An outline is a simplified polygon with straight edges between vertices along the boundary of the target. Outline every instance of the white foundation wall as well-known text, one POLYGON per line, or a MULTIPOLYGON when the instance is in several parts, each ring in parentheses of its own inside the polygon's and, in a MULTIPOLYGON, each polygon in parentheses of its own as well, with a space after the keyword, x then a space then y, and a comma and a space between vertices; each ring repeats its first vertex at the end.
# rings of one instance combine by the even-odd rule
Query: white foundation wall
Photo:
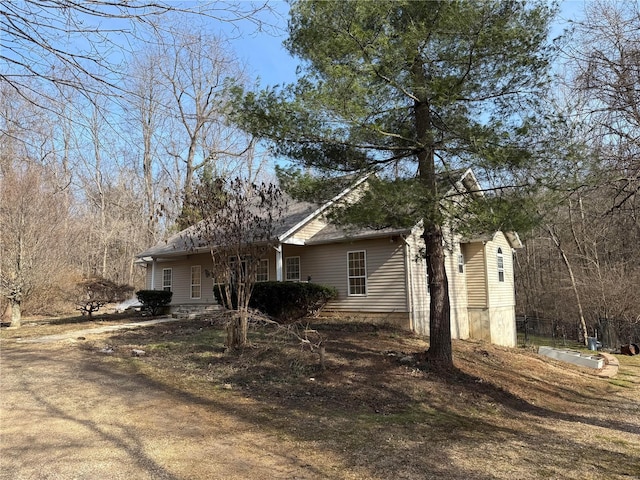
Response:
POLYGON ((513 307, 499 307, 491 308, 490 335, 490 341, 494 344, 509 347, 517 347, 517 337, 515 317, 515 308, 513 307))

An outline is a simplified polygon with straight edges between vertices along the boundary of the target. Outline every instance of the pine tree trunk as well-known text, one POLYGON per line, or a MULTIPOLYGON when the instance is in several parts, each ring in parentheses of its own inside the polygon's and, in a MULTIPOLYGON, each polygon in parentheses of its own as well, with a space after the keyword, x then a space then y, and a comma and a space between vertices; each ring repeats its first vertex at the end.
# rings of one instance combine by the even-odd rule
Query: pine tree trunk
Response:
POLYGON ((425 225, 424 237, 427 262, 427 268, 430 296, 430 347, 428 351, 429 358, 431 362, 443 368, 453 368, 453 363, 450 320, 450 302, 448 288, 448 281, 445 269, 445 259, 442 228, 438 225, 425 225))
POLYGON ((414 86, 414 116, 416 132, 416 143, 422 147, 417 151, 418 177, 424 189, 424 232, 425 252, 430 290, 430 347, 428 353, 430 361, 443 369, 453 369, 450 320, 450 304, 446 271, 442 223, 436 177, 435 158, 436 143, 433 132, 433 121, 428 100, 427 80, 424 68, 424 60, 417 54, 411 67, 414 86))

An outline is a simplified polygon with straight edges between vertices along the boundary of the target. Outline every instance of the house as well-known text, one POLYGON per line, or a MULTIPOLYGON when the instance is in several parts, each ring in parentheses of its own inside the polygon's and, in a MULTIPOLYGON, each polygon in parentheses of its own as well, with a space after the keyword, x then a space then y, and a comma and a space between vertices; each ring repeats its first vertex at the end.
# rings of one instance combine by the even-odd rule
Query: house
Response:
MULTIPOLYGON (((327 221, 326 213, 335 202, 347 200, 362 188, 367 179, 362 179, 321 207, 302 202, 291 204, 285 218, 277 233, 277 245, 260 263, 257 281, 311 281, 336 287, 339 295, 324 308, 322 315, 346 318, 365 318, 370 321, 392 324, 423 335, 429 335, 429 294, 427 288, 426 262, 419 253, 423 244, 420 225, 407 229, 388 228, 381 230, 365 229, 354 232, 346 232, 327 221)), ((482 237, 466 239, 448 230, 446 241, 446 269, 450 287, 452 337, 460 339, 474 338, 506 346, 516 346, 515 300, 512 250, 522 246, 516 233, 495 232, 482 237)), ((214 304, 213 279, 207 275, 213 266, 208 247, 194 248, 188 245, 184 231, 136 256, 147 267, 146 288, 173 290, 172 306, 214 304)), ((455 187, 479 192, 478 183, 469 169, 462 174, 455 187)))

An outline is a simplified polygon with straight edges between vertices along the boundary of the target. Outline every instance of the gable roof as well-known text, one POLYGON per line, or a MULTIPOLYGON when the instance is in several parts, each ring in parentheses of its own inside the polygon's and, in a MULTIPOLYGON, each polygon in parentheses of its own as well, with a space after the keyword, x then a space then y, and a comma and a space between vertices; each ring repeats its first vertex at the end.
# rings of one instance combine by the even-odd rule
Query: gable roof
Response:
MULTIPOLYGON (((176 256, 183 255, 186 253, 199 253, 209 251, 210 246, 198 239, 197 226, 192 226, 171 236, 165 240, 136 255, 136 258, 176 256)), ((279 239, 288 232, 300 224, 304 224, 311 214, 318 209, 317 205, 312 204, 308 202, 295 202, 287 198, 286 214, 281 219, 275 230, 275 237, 279 239)))
MULTIPOLYGON (((369 179, 372 174, 368 174, 358 179, 339 193, 331 200, 321 205, 300 201, 295 201, 287 196, 286 213, 281 219, 274 232, 275 239, 281 243, 299 243, 294 235, 311 222, 322 217, 324 213, 339 202, 355 192, 359 187, 369 179)), ((197 238, 197 227, 193 226, 173 235, 164 241, 136 255, 138 259, 179 256, 189 253, 197 253, 208 252, 210 247, 197 238)), ((378 229, 370 228, 360 228, 356 230, 347 229, 331 224, 327 224, 310 238, 303 242, 307 245, 333 243, 344 241, 368 239, 409 233, 411 229, 390 227, 378 229)), ((443 189, 447 188, 447 196, 465 192, 482 195, 481 187, 471 169, 465 170, 452 170, 442 175, 440 181, 443 189)), ((514 249, 522 246, 515 231, 505 233, 514 249)), ((475 241, 480 239, 470 239, 466 241, 475 241)))

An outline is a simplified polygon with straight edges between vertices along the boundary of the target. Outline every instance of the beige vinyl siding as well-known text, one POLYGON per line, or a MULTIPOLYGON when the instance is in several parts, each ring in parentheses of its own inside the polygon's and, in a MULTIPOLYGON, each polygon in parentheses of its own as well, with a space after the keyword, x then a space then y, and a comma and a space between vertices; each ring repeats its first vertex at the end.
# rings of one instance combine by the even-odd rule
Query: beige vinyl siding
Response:
POLYGON ((313 236, 325 227, 326 223, 320 218, 315 218, 308 223, 299 230, 292 235, 292 237, 302 240, 307 240, 313 236))
POLYGON ((448 279, 450 303, 451 317, 451 332, 452 338, 459 339, 465 339, 469 337, 469 324, 467 302, 467 284, 466 279, 467 275, 466 262, 462 273, 459 272, 459 255, 464 254, 461 248, 459 236, 451 233, 447 232, 447 243, 445 262, 446 273, 448 279))
POLYGON ((152 274, 153 268, 151 263, 146 264, 145 281, 145 289, 150 290, 151 288, 152 278, 152 274))
MULTIPOLYGON (((172 285, 171 289, 173 293, 171 305, 190 304, 211 304, 216 303, 213 294, 213 278, 205 276, 205 270, 212 270, 212 264, 211 257, 209 253, 203 254, 191 255, 170 261, 157 261, 155 272, 155 285, 157 290, 162 290, 162 281, 163 269, 172 268, 172 285), (196 265, 201 265, 201 299, 191 299, 191 267, 196 265)), ((147 268, 149 273, 152 270, 150 264, 147 268)))
POLYGON ((465 245, 464 251, 468 254, 467 263, 467 285, 469 296, 470 336, 475 339, 489 341, 494 344, 514 347, 516 342, 514 281, 513 272, 513 258, 510 244, 502 232, 497 232, 492 239, 484 244, 480 242, 465 245), (504 275, 504 282, 499 282, 497 255, 498 248, 502 248, 504 275), (482 276, 484 283, 480 285, 480 265, 484 265, 485 271, 482 276))
POLYGON ((406 238, 407 246, 407 267, 409 271, 408 279, 410 295, 410 303, 412 323, 411 328, 417 333, 424 335, 429 335, 429 310, 430 300, 427 286, 426 263, 424 257, 420 255, 420 250, 424 244, 420 235, 423 229, 416 229, 406 238))
POLYGON ((468 243, 463 245, 463 253, 465 257, 465 271, 468 301, 468 308, 485 308, 488 306, 487 291, 487 283, 485 273, 485 251, 483 242, 468 243))
POLYGON ((365 193, 369 188, 369 181, 367 180, 359 185, 358 187, 354 188, 341 198, 338 200, 337 204, 352 204, 358 201, 365 193))
POLYGON ((392 243, 389 238, 325 245, 318 245, 305 247, 285 246, 285 256, 300 255, 301 280, 305 280, 310 276, 312 282, 334 286, 338 291, 338 298, 325 307, 330 310, 344 312, 407 312, 407 301, 404 270, 403 243, 398 239, 392 243), (365 250, 367 274, 366 285, 367 294, 363 296, 348 296, 347 264, 348 252, 365 250))
POLYGON ((485 249, 487 260, 487 272, 489 299, 488 304, 490 308, 507 307, 515 306, 514 288, 514 281, 513 258, 511 247, 508 241, 502 232, 497 232, 492 240, 487 243, 485 249), (498 277, 497 256, 498 247, 502 249, 504 270, 504 282, 500 282, 498 277))

